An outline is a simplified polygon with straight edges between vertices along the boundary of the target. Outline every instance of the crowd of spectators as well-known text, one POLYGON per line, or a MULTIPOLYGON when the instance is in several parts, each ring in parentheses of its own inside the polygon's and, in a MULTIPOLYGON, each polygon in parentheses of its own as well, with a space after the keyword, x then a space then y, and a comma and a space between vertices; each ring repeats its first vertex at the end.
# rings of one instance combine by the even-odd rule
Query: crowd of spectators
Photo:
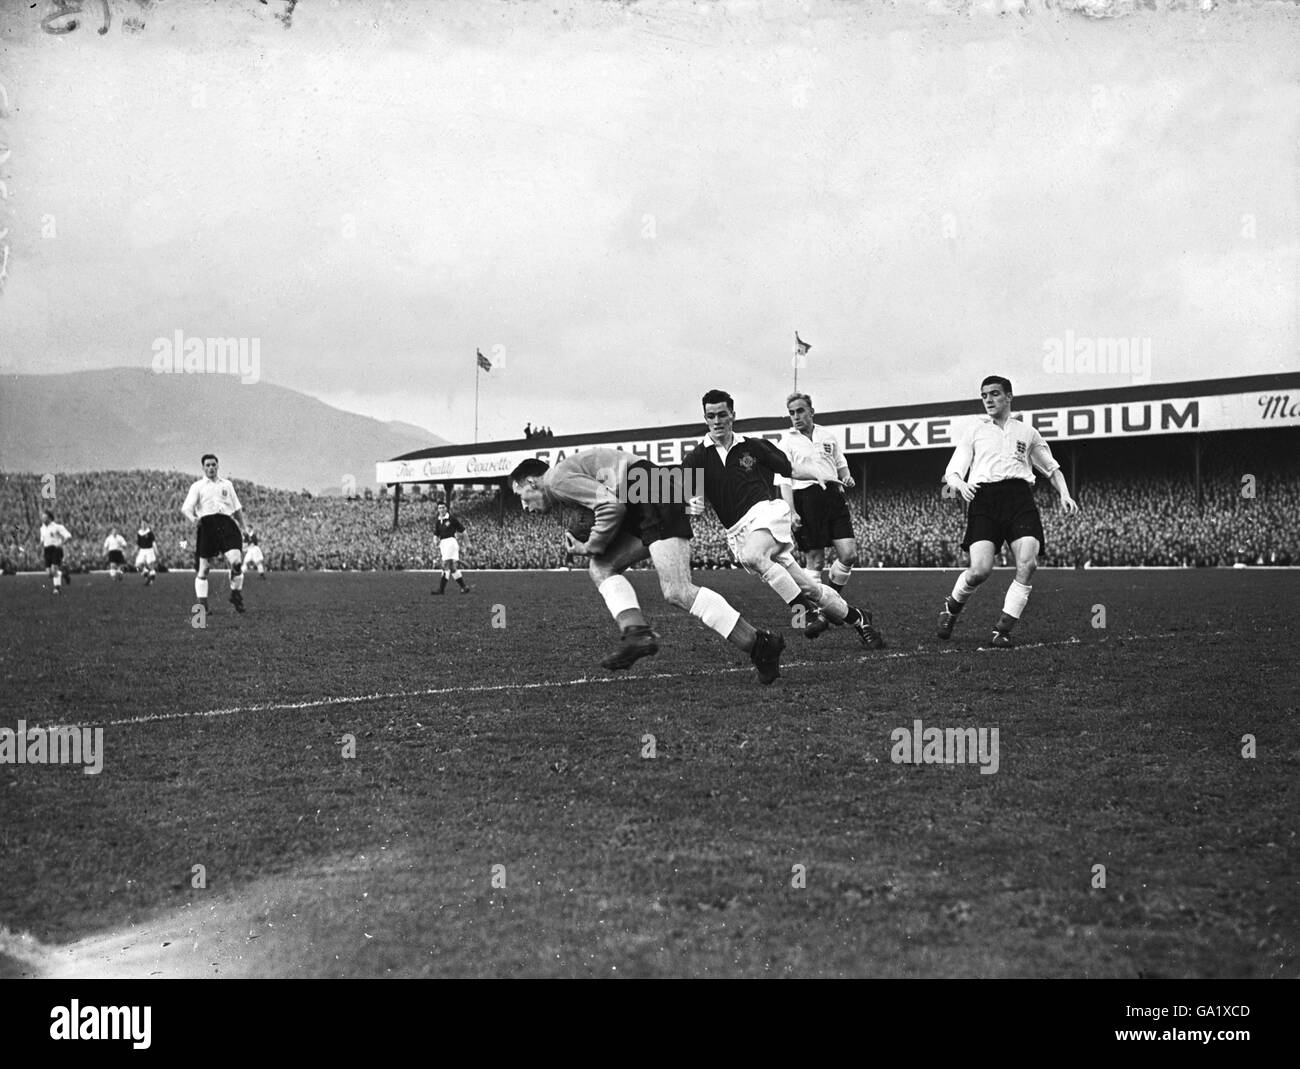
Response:
MULTIPOLYGON (((1251 473, 1249 487, 1243 482, 1242 463, 1220 462, 1204 471, 1200 497, 1189 473, 1148 468, 1118 475, 1098 474, 1071 488, 1081 510, 1071 517, 1061 513, 1055 492, 1043 480, 1036 491, 1048 545, 1039 563, 1053 566, 1158 565, 1170 566, 1277 565, 1300 563, 1300 474, 1282 464, 1251 473)), ((38 530, 43 509, 50 508, 74 536, 65 549, 65 561, 74 571, 104 567, 103 540, 114 524, 128 540, 128 563, 134 558, 134 533, 143 518, 154 528, 162 567, 192 568, 195 531, 179 510, 193 475, 147 471, 36 476, 0 475, 0 564, 6 572, 42 569, 38 530)), ((433 530, 436 494, 429 492, 402 495, 399 527, 392 528, 393 504, 390 496, 342 498, 274 490, 236 481, 246 520, 256 527, 269 569, 387 570, 436 568, 440 558, 433 530)), ((945 495, 938 481, 868 479, 865 515, 858 491, 849 495, 862 567, 955 567, 966 563, 960 547, 965 507, 960 497, 945 495)), ((541 516, 523 513, 515 497, 497 489, 452 499, 452 508, 467 530, 459 537, 462 563, 469 569, 556 568, 582 564, 564 553, 562 534, 573 515, 562 512, 541 516)), ((711 511, 693 522, 692 563, 699 568, 734 568, 722 529, 711 511)))
POLYGON ((525 440, 551 439, 555 437, 553 433, 549 427, 532 427, 531 422, 525 425, 523 435, 525 440))

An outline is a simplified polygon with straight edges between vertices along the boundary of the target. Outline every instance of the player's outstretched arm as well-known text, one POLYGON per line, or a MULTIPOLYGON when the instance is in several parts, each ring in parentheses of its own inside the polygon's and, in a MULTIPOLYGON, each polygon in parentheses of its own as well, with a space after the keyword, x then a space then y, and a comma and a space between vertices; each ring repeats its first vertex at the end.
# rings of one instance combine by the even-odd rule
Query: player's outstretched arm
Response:
POLYGON ((1068 514, 1077 512, 1079 508, 1077 502, 1070 495, 1062 469, 1058 468, 1051 475, 1051 482, 1060 497, 1062 510, 1068 514))

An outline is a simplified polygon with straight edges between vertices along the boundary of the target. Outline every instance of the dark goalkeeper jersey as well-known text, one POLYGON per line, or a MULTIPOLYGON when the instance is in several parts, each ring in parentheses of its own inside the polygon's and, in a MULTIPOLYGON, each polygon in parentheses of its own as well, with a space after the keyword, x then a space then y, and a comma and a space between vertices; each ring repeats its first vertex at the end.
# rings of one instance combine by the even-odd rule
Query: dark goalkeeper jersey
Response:
POLYGON ((705 496, 724 527, 731 528, 757 503, 781 496, 774 482, 774 475, 790 477, 792 473, 791 463, 786 454, 768 440, 736 434, 724 464, 718 447, 707 437, 691 450, 682 462, 683 468, 703 468, 703 480, 705 496))

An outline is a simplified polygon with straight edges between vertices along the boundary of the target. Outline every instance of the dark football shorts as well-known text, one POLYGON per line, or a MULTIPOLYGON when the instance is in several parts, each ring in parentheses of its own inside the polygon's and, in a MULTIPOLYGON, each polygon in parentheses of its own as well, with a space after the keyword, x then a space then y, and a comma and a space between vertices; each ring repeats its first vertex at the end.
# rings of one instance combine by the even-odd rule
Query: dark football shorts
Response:
POLYGON ((967 550, 976 542, 991 541, 997 552, 1004 542, 1009 544, 1022 537, 1032 536, 1038 539, 1040 554, 1046 550, 1046 544, 1040 514, 1034 499, 1034 487, 1023 480, 1014 479, 980 485, 969 507, 965 536, 961 544, 962 549, 967 550))
POLYGON ((814 485, 805 489, 795 490, 793 494, 795 509, 801 520, 800 526, 794 533, 797 546, 803 552, 823 549, 842 539, 851 539, 855 537, 847 501, 841 489, 837 485, 824 488, 814 485))
MULTIPOLYGON (((629 501, 618 533, 636 536, 647 548, 656 541, 671 538, 693 539, 693 533, 689 518, 685 512, 684 482, 681 468, 656 468, 645 461, 639 461, 628 468, 645 468, 648 478, 639 485, 654 487, 668 492, 653 495, 668 500, 640 501, 629 501)), ((629 480, 629 486, 636 485, 633 480, 629 480)))
POLYGON ((240 529, 231 517, 219 513, 202 517, 199 522, 195 558, 195 567, 197 571, 199 560, 223 556, 230 550, 242 550, 243 541, 240 529))
POLYGON ((122 551, 118 550, 110 550, 108 554, 108 562, 111 564, 123 564, 126 562, 122 551))
POLYGON ((62 546, 47 546, 43 548, 44 563, 48 567, 62 564, 64 554, 62 546))

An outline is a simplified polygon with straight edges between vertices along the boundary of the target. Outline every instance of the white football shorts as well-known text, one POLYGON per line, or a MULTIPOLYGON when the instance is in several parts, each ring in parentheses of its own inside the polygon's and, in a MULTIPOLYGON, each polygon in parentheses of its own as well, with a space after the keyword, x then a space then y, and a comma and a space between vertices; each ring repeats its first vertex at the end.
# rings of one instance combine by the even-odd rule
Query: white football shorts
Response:
POLYGON ((440 540, 439 546, 441 556, 444 561, 457 561, 461 558, 457 539, 455 537, 440 540))
POLYGON ((135 559, 134 566, 138 569, 144 567, 153 568, 156 564, 156 550, 152 548, 147 549, 143 548, 139 548, 135 559))
POLYGON ((796 564, 791 549, 794 543, 794 536, 790 524, 790 512, 783 499, 774 499, 757 503, 742 517, 740 521, 727 531, 727 541, 734 558, 742 562, 742 549, 751 532, 766 529, 783 548, 774 558, 777 562, 787 567, 796 564))

